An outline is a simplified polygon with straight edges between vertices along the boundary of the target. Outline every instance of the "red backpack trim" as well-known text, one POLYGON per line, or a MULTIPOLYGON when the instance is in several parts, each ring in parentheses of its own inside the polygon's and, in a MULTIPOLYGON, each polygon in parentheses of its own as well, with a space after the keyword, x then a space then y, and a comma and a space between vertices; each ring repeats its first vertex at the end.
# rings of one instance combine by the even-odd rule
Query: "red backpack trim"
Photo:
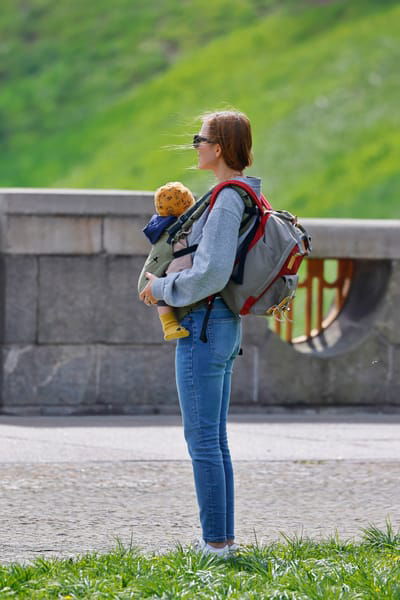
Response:
POLYGON ((235 180, 226 180, 215 186, 213 189, 210 200, 210 208, 211 210, 216 200, 218 194, 223 188, 232 186, 236 186, 241 188, 245 190, 260 210, 262 213, 266 210, 272 210, 272 207, 264 195, 259 198, 251 186, 243 182, 235 180))

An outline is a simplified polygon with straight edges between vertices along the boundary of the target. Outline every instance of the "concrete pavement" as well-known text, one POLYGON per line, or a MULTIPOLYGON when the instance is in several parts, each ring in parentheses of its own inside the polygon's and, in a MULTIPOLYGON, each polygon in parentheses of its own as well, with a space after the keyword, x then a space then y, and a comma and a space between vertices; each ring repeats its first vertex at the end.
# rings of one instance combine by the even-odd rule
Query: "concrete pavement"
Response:
MULTIPOLYGON (((69 556, 92 550, 105 551, 115 546, 117 537, 126 545, 133 544, 146 551, 165 551, 179 542, 186 544, 200 534, 191 465, 188 459, 179 416, 73 417, 42 417, 17 418, 2 416, 0 420, 0 562, 31 560, 37 556, 69 556)), ((358 537, 370 522, 384 528, 386 518, 390 518, 395 528, 400 526, 400 415, 362 413, 352 414, 344 411, 321 414, 307 412, 260 415, 232 415, 228 425, 235 472, 237 540, 242 543, 266 543, 279 537, 281 531, 318 538, 338 533, 342 539, 358 537)))
MULTIPOLYGON (((82 462, 111 460, 188 460, 182 429, 180 416, 147 416, 46 417, 16 417, 0 416, 0 463, 82 462)), ((311 411, 303 412, 272 414, 231 414, 228 426, 232 456, 236 460, 337 460, 400 460, 400 414, 366 413, 317 413, 311 411)))

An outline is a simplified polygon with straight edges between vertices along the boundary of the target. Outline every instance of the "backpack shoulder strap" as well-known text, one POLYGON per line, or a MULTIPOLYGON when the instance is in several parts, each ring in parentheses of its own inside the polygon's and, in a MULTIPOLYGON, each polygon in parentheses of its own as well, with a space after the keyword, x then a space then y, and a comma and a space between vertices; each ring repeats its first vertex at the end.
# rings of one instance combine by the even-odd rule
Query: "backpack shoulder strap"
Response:
POLYGON ((171 244, 179 240, 191 227, 194 221, 198 219, 209 206, 211 211, 218 194, 224 187, 233 187, 241 197, 245 205, 245 212, 240 229, 240 234, 247 230, 251 216, 257 213, 254 209, 258 208, 262 213, 266 210, 271 210, 271 206, 262 194, 260 200, 254 191, 250 186, 243 182, 235 180, 227 180, 217 185, 205 194, 191 207, 180 216, 173 225, 167 229, 168 235, 168 243, 171 244))
POLYGON ((241 181, 233 180, 227 180, 222 182, 213 188, 210 199, 210 210, 211 210, 216 200, 218 194, 223 188, 227 187, 231 187, 236 188, 236 190, 239 194, 243 198, 241 191, 243 190, 251 200, 253 205, 255 204, 261 211, 261 212, 265 212, 265 210, 271 210, 272 208, 270 204, 266 198, 262 194, 260 200, 254 190, 247 184, 241 181))

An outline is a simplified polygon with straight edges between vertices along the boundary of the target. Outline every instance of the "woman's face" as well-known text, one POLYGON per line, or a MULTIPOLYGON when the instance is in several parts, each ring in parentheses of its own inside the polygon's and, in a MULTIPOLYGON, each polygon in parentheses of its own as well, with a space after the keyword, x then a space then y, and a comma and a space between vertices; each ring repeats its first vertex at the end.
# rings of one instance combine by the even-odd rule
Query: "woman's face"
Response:
MULTIPOLYGON (((198 158, 198 169, 209 169, 214 170, 220 160, 221 152, 219 144, 213 144, 206 142, 201 142, 197 148, 198 158)), ((203 123, 199 133, 200 136, 207 138, 209 137, 209 135, 207 123, 203 123)))

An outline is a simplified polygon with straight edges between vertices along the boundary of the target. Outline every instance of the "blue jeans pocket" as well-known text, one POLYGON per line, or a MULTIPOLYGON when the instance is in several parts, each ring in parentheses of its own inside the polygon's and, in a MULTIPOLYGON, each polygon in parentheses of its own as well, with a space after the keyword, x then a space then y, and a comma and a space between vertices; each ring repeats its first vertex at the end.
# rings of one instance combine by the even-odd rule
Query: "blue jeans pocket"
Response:
POLYGON ((215 319, 210 319, 207 329, 207 333, 210 346, 210 350, 214 357, 221 361, 227 361, 235 356, 239 352, 240 340, 240 320, 235 318, 219 318, 215 319))

